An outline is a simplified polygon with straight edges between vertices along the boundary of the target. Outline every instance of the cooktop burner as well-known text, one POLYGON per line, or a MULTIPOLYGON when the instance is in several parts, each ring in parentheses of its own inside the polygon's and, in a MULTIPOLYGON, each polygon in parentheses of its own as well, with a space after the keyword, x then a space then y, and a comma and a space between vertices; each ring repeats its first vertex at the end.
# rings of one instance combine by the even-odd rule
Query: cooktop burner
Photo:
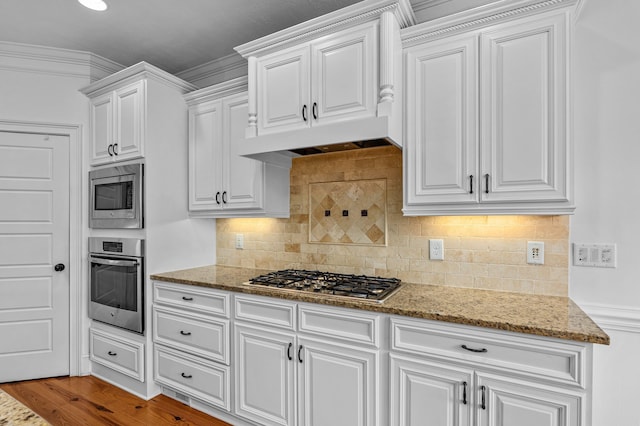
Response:
POLYGON ((271 272, 251 279, 247 284, 267 286, 268 287, 311 292, 328 295, 355 298, 381 303, 399 289, 401 281, 395 278, 386 278, 361 275, 342 274, 317 271, 297 270, 290 269, 271 272))

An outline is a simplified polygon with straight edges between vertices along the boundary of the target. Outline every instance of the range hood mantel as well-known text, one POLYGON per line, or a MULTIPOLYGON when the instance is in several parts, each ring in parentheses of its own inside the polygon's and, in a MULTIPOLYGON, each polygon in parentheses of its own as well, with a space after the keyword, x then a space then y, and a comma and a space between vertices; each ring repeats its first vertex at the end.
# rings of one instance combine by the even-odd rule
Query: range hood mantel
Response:
POLYGON ((234 49, 248 60, 248 122, 245 140, 237 145, 239 155, 290 168, 292 157, 309 152, 309 148, 318 148, 317 153, 389 144, 402 148, 402 48, 399 29, 414 25, 415 19, 409 0, 365 0, 353 5, 240 46, 234 49), (277 105, 275 115, 270 113, 273 105, 277 105))

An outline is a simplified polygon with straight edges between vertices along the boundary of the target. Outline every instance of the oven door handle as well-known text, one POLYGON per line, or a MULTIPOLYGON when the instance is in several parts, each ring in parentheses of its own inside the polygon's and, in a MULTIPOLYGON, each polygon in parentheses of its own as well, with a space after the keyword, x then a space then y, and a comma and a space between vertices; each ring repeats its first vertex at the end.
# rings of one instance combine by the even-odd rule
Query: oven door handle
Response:
POLYGON ((90 256, 90 262, 93 263, 105 265, 120 266, 138 266, 140 262, 133 260, 114 259, 104 258, 99 258, 94 256, 90 256))

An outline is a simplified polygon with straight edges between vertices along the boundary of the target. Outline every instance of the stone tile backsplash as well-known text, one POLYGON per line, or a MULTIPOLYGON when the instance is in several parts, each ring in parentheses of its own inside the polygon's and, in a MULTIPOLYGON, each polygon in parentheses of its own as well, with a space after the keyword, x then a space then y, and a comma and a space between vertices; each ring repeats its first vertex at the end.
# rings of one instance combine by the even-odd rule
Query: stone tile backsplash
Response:
POLYGON ((329 270, 337 272, 397 277, 409 282, 564 296, 568 294, 569 216, 456 216, 406 217, 402 215, 402 152, 394 147, 383 147, 295 158, 291 170, 290 219, 217 219, 217 264, 222 265, 269 269, 291 268, 329 270), (368 179, 386 179, 387 207, 387 246, 377 246, 334 244, 320 244, 309 241, 309 184, 325 182, 355 181, 368 179), (526 260, 526 243, 533 240, 545 242, 545 265, 527 265, 526 260), (445 261, 429 261, 429 240, 433 238, 444 239, 445 261), (235 237, 238 232, 244 234, 244 250, 235 250, 235 237))

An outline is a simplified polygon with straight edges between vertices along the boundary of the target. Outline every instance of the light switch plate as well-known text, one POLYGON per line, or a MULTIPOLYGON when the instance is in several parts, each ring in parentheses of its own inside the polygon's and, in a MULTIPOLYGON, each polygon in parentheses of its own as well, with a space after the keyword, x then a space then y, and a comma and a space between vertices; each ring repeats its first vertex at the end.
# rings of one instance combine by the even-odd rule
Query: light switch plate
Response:
POLYGON ((573 262, 574 266, 586 266, 606 268, 614 268, 617 266, 616 251, 616 244, 595 244, 573 243, 573 262))

